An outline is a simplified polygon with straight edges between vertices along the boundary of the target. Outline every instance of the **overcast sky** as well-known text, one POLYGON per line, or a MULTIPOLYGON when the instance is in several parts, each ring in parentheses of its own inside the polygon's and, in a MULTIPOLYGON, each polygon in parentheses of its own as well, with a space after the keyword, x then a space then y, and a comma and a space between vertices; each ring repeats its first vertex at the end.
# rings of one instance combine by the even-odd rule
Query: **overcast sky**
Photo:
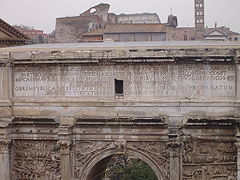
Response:
MULTIPOLYGON (((194 26, 194 19, 193 10, 194 12, 193 0, 106 0, 102 1, 96 0, 0 0, 0 18, 12 25, 21 25, 21 24, 34 27, 34 28, 44 30, 47 34, 53 31, 55 27, 55 22, 57 17, 76 16, 91 7, 101 3, 109 3, 111 6, 109 11, 117 14, 124 13, 156 12, 159 16, 162 23, 167 21, 167 17, 170 13, 170 8, 174 9, 172 13, 178 17, 179 26, 194 26)), ((220 26, 224 25, 231 28, 234 31, 240 32, 240 0, 205 0, 205 19, 207 27, 213 27, 215 22, 220 26)))

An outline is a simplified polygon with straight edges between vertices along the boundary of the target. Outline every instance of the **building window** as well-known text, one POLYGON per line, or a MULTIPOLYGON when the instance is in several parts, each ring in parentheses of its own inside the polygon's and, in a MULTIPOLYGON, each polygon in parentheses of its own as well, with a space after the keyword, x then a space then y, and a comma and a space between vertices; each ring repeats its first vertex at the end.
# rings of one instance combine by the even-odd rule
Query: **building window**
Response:
POLYGON ((184 35, 184 41, 187 41, 188 39, 187 35, 184 35))
POLYGON ((238 41, 238 37, 234 37, 234 40, 237 41, 238 41))
POLYGON ((203 11, 198 11, 197 10, 196 15, 204 15, 203 11))
POLYGON ((115 79, 115 94, 118 95, 123 95, 123 80, 121 80, 115 79))
POLYGON ((198 24, 200 24, 204 23, 204 20, 203 19, 199 19, 195 22, 198 24))

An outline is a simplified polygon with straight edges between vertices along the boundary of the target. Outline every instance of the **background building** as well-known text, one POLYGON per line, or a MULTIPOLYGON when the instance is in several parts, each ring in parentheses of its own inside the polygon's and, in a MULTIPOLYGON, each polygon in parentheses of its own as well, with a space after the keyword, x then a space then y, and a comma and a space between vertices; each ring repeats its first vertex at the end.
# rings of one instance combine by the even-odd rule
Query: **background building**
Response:
POLYGON ((14 46, 26 44, 27 41, 29 40, 27 36, 26 36, 10 25, 6 22, 1 19, 0 20, 0 47, 3 47, 14 46))
POLYGON ((205 7, 204 0, 194 0, 194 8, 195 26, 191 27, 178 27, 178 21, 177 16, 170 14, 166 23, 162 23, 156 13, 146 13, 124 14, 117 15, 109 12, 110 4, 100 4, 89 9, 78 16, 72 17, 57 18, 55 31, 53 32, 54 42, 97 42, 109 39, 116 41, 141 41, 139 40, 148 41, 154 40, 178 41, 201 40, 216 40, 233 41, 239 40, 239 33, 234 32, 225 26, 211 28, 205 27, 205 7), (212 34, 215 32, 221 33, 216 36, 212 34), (164 30, 161 28, 164 27, 164 30))
POLYGON ((138 41, 166 41, 166 30, 165 25, 161 24, 112 24, 107 26, 104 32, 103 39, 104 40, 109 40, 109 39, 117 42, 138 41))
POLYGON ((123 14, 117 15, 117 23, 122 24, 139 24, 143 23, 150 24, 157 24, 161 23, 161 22, 158 15, 155 13, 139 13, 131 14, 127 14, 121 13, 123 14))
POLYGON ((29 43, 31 44, 48 43, 49 37, 49 35, 44 33, 44 31, 42 30, 37 30, 32 27, 25 26, 23 25, 19 26, 15 25, 14 28, 15 28, 26 36, 31 39, 29 43))

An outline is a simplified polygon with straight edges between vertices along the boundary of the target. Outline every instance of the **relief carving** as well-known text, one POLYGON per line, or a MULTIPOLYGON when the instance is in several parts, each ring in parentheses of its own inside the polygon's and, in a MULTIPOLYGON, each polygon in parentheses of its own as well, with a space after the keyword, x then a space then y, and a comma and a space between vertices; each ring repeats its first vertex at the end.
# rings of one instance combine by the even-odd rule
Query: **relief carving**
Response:
POLYGON ((206 141, 189 139, 183 143, 183 180, 224 180, 235 179, 237 170, 237 150, 233 142, 220 142, 206 141))
POLYGON ((38 180, 42 179, 47 180, 59 180, 61 179, 60 174, 60 165, 59 148, 56 142, 57 141, 45 141, 23 140, 14 140, 13 143, 13 174, 14 180, 38 180))
POLYGON ((128 142, 128 148, 143 152, 143 153, 148 155, 150 157, 155 160, 162 170, 166 179, 169 179, 169 171, 170 173, 169 166, 170 156, 167 144, 163 142, 128 142))
POLYGON ((110 148, 114 148, 114 146, 112 142, 98 142, 92 141, 86 142, 82 142, 78 141, 80 142, 76 142, 75 151, 75 159, 74 174, 75 178, 80 178, 82 171, 82 170, 86 164, 91 158, 94 155, 100 152, 105 149, 110 148))

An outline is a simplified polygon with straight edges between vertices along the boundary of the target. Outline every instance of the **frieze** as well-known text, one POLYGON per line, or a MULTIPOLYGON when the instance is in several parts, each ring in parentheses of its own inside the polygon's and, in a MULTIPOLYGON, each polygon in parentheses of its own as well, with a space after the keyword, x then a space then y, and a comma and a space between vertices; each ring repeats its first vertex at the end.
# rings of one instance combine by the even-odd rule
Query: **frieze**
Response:
POLYGON ((224 180, 228 180, 229 177, 233 178, 236 177, 237 167, 237 150, 233 142, 222 142, 206 141, 189 139, 183 142, 183 180, 220 180, 218 179, 224 180))
POLYGON ((59 148, 56 141, 44 141, 24 140, 14 140, 13 143, 13 174, 14 180, 36 180, 40 179, 49 180, 59 180, 61 179, 60 172, 60 163, 59 148))

